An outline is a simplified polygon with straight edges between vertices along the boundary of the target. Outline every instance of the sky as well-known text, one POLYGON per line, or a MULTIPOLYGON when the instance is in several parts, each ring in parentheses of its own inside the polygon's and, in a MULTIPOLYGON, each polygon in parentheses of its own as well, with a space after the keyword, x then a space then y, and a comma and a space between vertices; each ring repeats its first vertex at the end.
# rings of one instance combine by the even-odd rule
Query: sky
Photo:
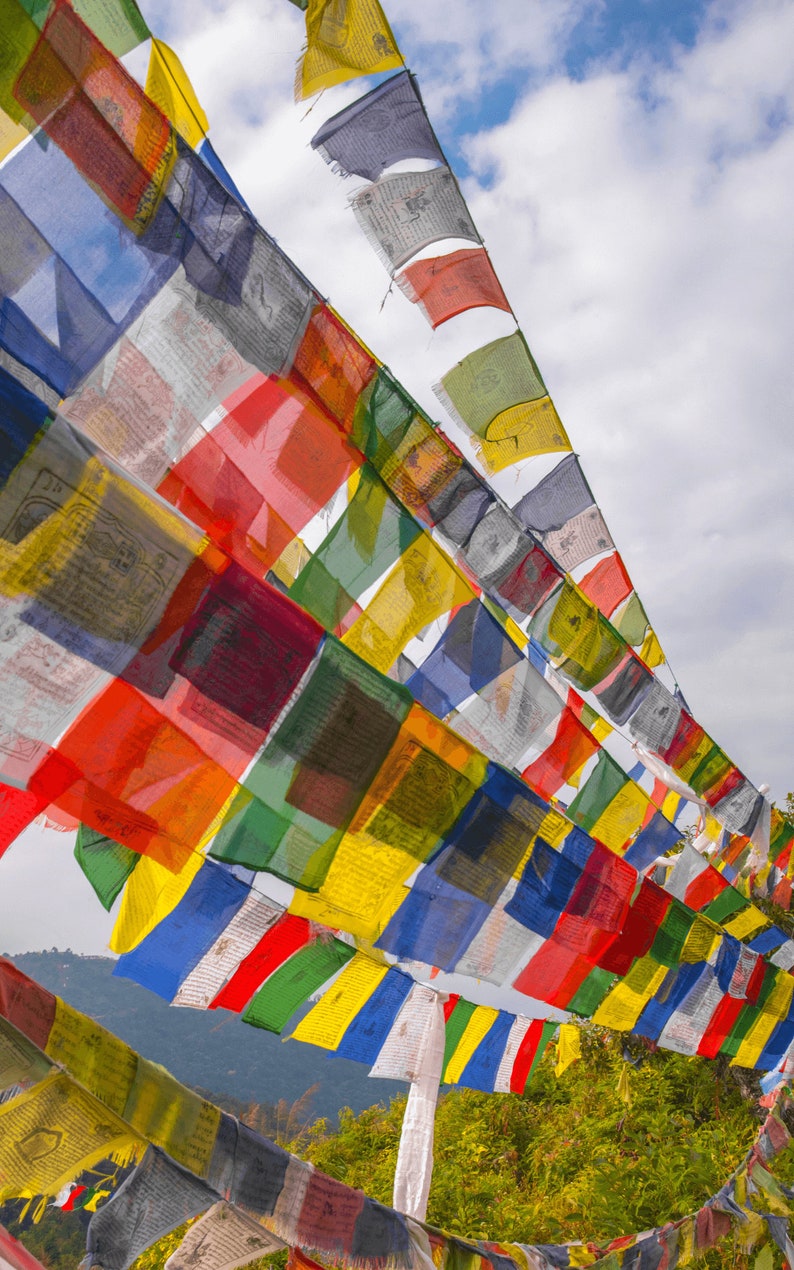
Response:
MULTIPOLYGON (((794 610, 794 546, 792 410, 794 161, 794 4, 780 0, 504 0, 496 7, 477 0, 386 0, 385 6, 407 64, 415 72, 430 116, 630 574, 694 714, 756 785, 766 781, 779 802, 794 785, 794 691, 788 666, 794 610)), ((141 1, 150 27, 179 53, 211 122, 210 139, 260 221, 426 409, 453 433, 430 387, 465 353, 513 328, 504 316, 480 309, 434 332, 395 288, 356 225, 347 201, 356 184, 333 175, 307 143, 324 119, 361 95, 368 84, 358 80, 296 106, 292 93, 295 62, 303 41, 303 15, 287 0, 192 0, 191 6, 141 1)), ((102 952, 111 926, 71 861, 71 837, 33 827, 10 850, 0 866, 0 946, 8 951, 55 946, 102 952)))

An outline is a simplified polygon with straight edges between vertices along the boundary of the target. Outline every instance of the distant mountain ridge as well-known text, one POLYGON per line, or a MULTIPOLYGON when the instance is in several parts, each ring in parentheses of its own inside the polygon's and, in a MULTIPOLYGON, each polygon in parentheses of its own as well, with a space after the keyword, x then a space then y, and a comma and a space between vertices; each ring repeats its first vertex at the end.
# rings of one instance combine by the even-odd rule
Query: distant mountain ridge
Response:
POLYGON ((275 1106, 283 1100, 292 1105, 315 1085, 305 1118, 325 1117, 334 1123, 340 1108, 349 1107, 356 1113, 379 1102, 388 1103, 391 1097, 407 1087, 397 1082, 369 1078, 366 1066, 330 1054, 300 1042, 284 1044, 278 1036, 242 1023, 239 1017, 224 1010, 203 1011, 173 1007, 139 985, 113 975, 114 959, 55 950, 17 954, 9 958, 25 973, 104 1026, 149 1059, 160 1063, 183 1083, 210 1091, 223 1101, 275 1106))

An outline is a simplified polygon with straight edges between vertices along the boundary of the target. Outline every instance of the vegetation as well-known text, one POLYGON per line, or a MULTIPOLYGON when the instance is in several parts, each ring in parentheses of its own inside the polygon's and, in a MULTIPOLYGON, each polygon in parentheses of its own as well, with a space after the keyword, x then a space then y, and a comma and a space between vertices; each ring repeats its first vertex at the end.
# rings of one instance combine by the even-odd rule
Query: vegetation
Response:
MULTIPOLYGON (((604 1243, 619 1235, 645 1229, 697 1210, 723 1183, 744 1156, 758 1127, 758 1114, 728 1067, 632 1045, 634 1066, 623 1058, 623 1042, 599 1029, 583 1028, 583 1058, 556 1079, 551 1052, 545 1055, 524 1098, 459 1090, 442 1097, 437 1114, 435 1164, 428 1214, 431 1223, 463 1236, 545 1244, 575 1239, 604 1243), (630 1106, 623 1099, 617 1085, 627 1070, 630 1106)), ((338 1133, 317 1122, 302 1153, 324 1171, 389 1203, 404 1103, 399 1097, 388 1108, 375 1107, 358 1115, 343 1112, 338 1133)))

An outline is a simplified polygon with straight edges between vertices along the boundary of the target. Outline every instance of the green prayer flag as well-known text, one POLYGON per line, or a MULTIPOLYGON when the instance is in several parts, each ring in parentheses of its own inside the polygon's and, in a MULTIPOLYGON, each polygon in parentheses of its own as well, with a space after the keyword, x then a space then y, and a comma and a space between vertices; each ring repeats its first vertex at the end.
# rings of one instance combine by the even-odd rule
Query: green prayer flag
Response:
POLYGON ((289 591, 290 597, 328 629, 333 631, 348 613, 356 601, 404 552, 421 532, 420 527, 409 513, 399 506, 375 472, 365 465, 355 492, 345 512, 309 562, 301 571, 289 591))
POLYGON ((326 941, 319 939, 298 951, 267 979, 243 1014, 244 1021, 269 1031, 280 1033, 296 1010, 318 989, 355 956, 355 949, 336 939, 326 941))
POLYGON ((624 785, 628 783, 628 778, 619 766, 604 749, 600 749, 596 767, 572 801, 568 809, 568 817, 588 832, 593 826, 624 785))
POLYGON ((546 394, 546 389, 537 367, 521 332, 492 342, 472 352, 442 378, 439 394, 454 414, 477 436, 486 437, 489 425, 499 414, 521 403, 533 401, 546 394))
POLYGON ((75 858, 104 908, 109 911, 140 859, 138 853, 81 824, 78 829, 74 852, 75 858))
POLYGON ((456 1004, 446 1024, 446 1036, 442 1072, 445 1073, 448 1064, 457 1047, 464 1032, 476 1008, 474 1004, 461 999, 456 1004))
MULTIPOLYGON (((72 0, 72 8, 102 44, 119 58, 136 47, 150 36, 150 32, 135 0, 72 0)), ((22 6, 39 29, 43 27, 51 6, 50 0, 21 0, 22 6)))

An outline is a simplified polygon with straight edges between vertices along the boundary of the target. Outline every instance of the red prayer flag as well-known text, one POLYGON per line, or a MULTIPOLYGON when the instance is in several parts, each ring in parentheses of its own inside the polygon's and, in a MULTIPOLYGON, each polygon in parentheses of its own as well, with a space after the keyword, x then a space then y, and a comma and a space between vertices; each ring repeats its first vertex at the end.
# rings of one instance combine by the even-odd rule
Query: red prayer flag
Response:
POLYGON ((441 257, 421 260, 407 266, 395 279, 409 301, 418 305, 434 329, 444 322, 464 311, 477 307, 490 306, 510 313, 510 306, 484 247, 460 250, 441 257))

